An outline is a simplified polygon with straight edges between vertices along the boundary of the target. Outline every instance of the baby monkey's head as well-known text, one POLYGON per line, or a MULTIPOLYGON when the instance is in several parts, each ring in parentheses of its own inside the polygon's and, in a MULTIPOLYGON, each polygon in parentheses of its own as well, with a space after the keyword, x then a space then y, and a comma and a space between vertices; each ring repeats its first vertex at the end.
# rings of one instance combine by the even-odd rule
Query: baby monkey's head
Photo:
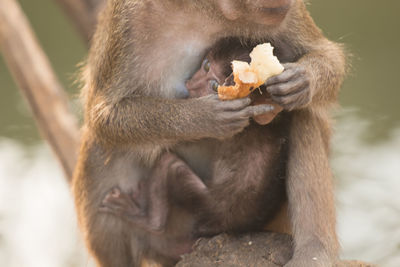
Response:
POLYGON ((191 98, 204 96, 210 94, 217 93, 218 86, 231 82, 229 79, 232 73, 231 61, 238 60, 250 62, 250 58, 249 54, 252 48, 247 48, 242 46, 239 41, 231 40, 218 42, 210 51, 209 51, 203 61, 199 70, 193 75, 191 79, 186 82, 186 86, 189 92, 191 98))

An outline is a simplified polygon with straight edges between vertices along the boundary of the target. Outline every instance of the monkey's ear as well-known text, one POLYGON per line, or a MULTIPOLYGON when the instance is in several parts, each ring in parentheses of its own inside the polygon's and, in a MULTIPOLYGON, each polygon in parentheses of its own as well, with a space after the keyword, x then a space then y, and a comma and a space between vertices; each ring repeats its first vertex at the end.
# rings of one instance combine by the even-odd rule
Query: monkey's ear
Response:
POLYGON ((238 1, 224 0, 217 0, 218 4, 219 7, 223 15, 229 20, 235 20, 239 18, 240 16, 240 10, 238 7, 238 1))

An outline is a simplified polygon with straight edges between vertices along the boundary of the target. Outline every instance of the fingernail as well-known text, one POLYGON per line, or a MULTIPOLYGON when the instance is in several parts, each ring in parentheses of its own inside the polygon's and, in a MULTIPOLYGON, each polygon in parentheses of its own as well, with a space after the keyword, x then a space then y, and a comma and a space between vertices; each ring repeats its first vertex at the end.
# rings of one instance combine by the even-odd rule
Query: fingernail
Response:
POLYGON ((272 106, 267 106, 265 109, 266 112, 270 112, 273 111, 274 107, 272 106))

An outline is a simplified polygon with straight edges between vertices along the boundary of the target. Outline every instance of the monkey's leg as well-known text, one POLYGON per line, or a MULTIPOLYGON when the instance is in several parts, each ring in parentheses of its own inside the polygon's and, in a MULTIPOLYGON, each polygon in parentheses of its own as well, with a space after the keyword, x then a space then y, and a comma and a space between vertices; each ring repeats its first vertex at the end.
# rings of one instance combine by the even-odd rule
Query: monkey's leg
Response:
POLYGON ((101 203, 101 199, 96 200, 97 194, 90 190, 87 198, 79 200, 78 211, 78 217, 89 249, 91 253, 96 259, 98 267, 140 267, 143 252, 147 249, 147 245, 143 240, 143 233, 131 227, 118 217, 103 212, 99 212, 98 205, 93 206, 93 203, 101 203))
POLYGON ((293 112, 292 125, 290 132, 290 137, 288 165, 287 190, 289 203, 289 212, 294 235, 295 248, 293 258, 284 266, 293 267, 332 266, 338 255, 338 243, 335 230, 335 212, 331 169, 330 169, 328 156, 330 133, 329 121, 325 114, 308 109, 304 109, 293 112))
POLYGON ((204 209, 207 204, 209 200, 209 192, 207 187, 198 175, 194 173, 190 167, 182 160, 176 157, 176 160, 170 166, 168 173, 168 196, 179 205, 187 208, 191 210, 198 208, 204 209))
POLYGON ((117 186, 123 191, 128 191, 136 188, 137 182, 148 171, 142 173, 135 162, 130 159, 124 152, 118 150, 104 161, 106 152, 104 148, 97 143, 91 137, 87 135, 82 140, 81 152, 72 182, 72 187, 79 223, 87 245, 90 252, 96 260, 98 267, 139 267, 142 259, 149 249, 149 245, 146 238, 147 233, 137 228, 133 227, 117 216, 107 213, 101 212, 99 209, 104 198, 111 189, 117 186))
POLYGON ((199 203, 204 196, 206 187, 199 177, 191 171, 190 167, 175 155, 170 153, 164 153, 156 164, 150 176, 142 179, 137 193, 128 194, 115 187, 106 195, 102 202, 101 211, 108 212, 120 217, 132 224, 145 230, 152 233, 162 233, 165 229, 171 199, 183 206, 189 205, 192 209, 194 203, 199 203))
POLYGON ((147 193, 144 202, 147 202, 147 224, 154 232, 161 232, 165 229, 167 221, 167 217, 170 209, 170 205, 177 204, 183 208, 188 207, 191 212, 196 204, 203 203, 204 198, 206 197, 207 189, 202 181, 190 168, 186 163, 174 154, 166 152, 161 157, 154 167, 147 181, 144 181, 147 193))
POLYGON ((175 155, 168 153, 164 153, 156 163, 149 177, 142 178, 139 182, 137 192, 127 193, 123 192, 117 187, 113 188, 105 197, 102 202, 102 206, 99 210, 113 214, 122 218, 131 224, 152 233, 160 233, 164 231, 169 207, 169 203, 167 190, 167 180, 170 167, 175 161, 180 160, 175 155))
POLYGON ((230 142, 226 142, 220 149, 224 153, 217 155, 217 159, 214 164, 211 184, 209 187, 209 204, 206 210, 200 210, 205 214, 201 217, 207 219, 200 223, 197 228, 197 233, 201 236, 208 236, 216 233, 229 231, 240 232, 258 229, 265 224, 266 220, 273 217, 277 213, 279 208, 284 200, 285 194, 285 186, 283 176, 281 173, 283 168, 282 163, 285 159, 281 156, 279 143, 272 139, 264 132, 266 139, 257 138, 255 134, 244 135, 242 139, 237 138, 230 142), (271 142, 266 145, 259 142, 271 142), (255 141, 247 141, 254 137, 255 141))
POLYGON ((88 247, 92 255, 95 257, 98 267, 140 267, 140 264, 144 256, 144 252, 148 250, 148 244, 144 241, 146 240, 141 232, 131 228, 120 218, 104 213, 99 213, 88 219, 88 223, 85 227, 86 232, 85 233, 88 244, 88 247))

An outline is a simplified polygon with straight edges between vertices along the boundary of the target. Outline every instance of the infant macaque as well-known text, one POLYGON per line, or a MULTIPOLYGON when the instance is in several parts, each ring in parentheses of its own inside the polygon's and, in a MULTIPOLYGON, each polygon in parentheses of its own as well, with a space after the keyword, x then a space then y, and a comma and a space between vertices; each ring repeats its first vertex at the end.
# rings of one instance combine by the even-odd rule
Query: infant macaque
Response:
MULTIPOLYGON (((254 104, 269 103, 275 108, 270 114, 254 117, 255 123, 251 123, 245 131, 225 140, 204 140, 212 144, 214 150, 211 161, 211 177, 207 179, 196 174, 189 165, 172 153, 166 152, 162 155, 149 177, 142 177, 138 192, 124 192, 114 187, 104 198, 101 210, 119 216, 134 227, 139 227, 148 233, 150 242, 158 248, 161 255, 174 261, 182 254, 190 251, 193 244, 198 237, 213 235, 224 232, 260 231, 274 216, 285 200, 285 177, 288 125, 287 116, 281 116, 268 125, 282 109, 269 99, 266 92, 261 89, 252 94, 254 104)), ((229 76, 232 71, 230 65, 231 60, 249 60, 249 49, 243 48, 238 41, 230 40, 217 44, 207 55, 200 68, 186 84, 190 97, 198 97, 216 93, 218 85, 229 81, 229 76)))

